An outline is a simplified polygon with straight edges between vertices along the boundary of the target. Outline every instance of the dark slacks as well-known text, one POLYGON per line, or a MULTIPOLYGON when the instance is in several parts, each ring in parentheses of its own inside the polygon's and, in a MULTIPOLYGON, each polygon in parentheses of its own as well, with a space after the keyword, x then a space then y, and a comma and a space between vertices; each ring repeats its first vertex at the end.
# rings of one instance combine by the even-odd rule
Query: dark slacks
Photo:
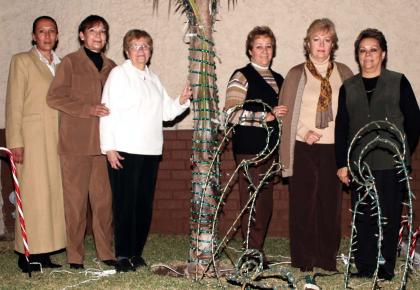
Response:
MULTIPOLYGON (((264 242, 268 229, 273 209, 273 181, 269 180, 268 184, 263 187, 258 194, 255 205, 255 211, 253 214, 253 221, 251 219, 248 248, 252 249, 256 249, 263 253, 264 242)), ((271 157, 261 164, 249 167, 249 172, 255 186, 258 186, 259 182, 270 167, 275 157, 271 157)), ((242 169, 239 173, 239 185, 240 203, 241 209, 244 208, 250 197, 250 193, 248 189, 249 183, 247 178, 243 174, 242 169)), ((241 229, 242 237, 245 241, 248 233, 249 215, 249 209, 241 217, 241 229)), ((256 156, 252 154, 235 154, 235 160, 238 166, 242 160, 254 158, 256 156)))
MULTIPOLYGON (((394 271, 396 259, 399 230, 401 219, 403 195, 406 187, 404 183, 397 181, 402 177, 397 175, 397 170, 381 170, 372 172, 378 193, 380 205, 383 217, 386 217, 387 224, 383 226, 383 238, 381 251, 385 261, 384 269, 389 275, 394 275, 394 271)), ((367 274, 373 274, 376 268, 377 257, 378 249, 377 245, 378 237, 377 216, 372 216, 376 211, 371 204, 371 200, 369 197, 365 200, 367 204, 359 206, 358 211, 364 213, 356 216, 356 227, 357 231, 356 244, 357 251, 354 252, 356 266, 359 272, 367 274)), ((357 200, 358 192, 352 191, 352 208, 357 200)))
POLYGON ((121 161, 123 168, 118 170, 113 169, 108 165, 108 170, 113 196, 113 203, 115 250, 117 257, 123 257, 130 258, 138 255, 142 255, 143 249, 147 239, 151 223, 152 215, 154 192, 160 155, 144 155, 130 154, 123 152, 118 152, 125 159, 121 161))
POLYGON ((106 157, 102 155, 94 156, 60 155, 60 159, 62 172, 62 177, 64 204, 67 238, 67 258, 69 263, 83 264, 84 256, 84 240, 86 228, 88 204, 90 204, 92 212, 92 228, 96 250, 97 257, 101 260, 107 260, 114 259, 114 254, 112 248, 112 195, 107 173, 106 157))
POLYGON ((336 257, 339 247, 341 235, 341 206, 342 200, 340 183, 336 175, 334 144, 317 144, 309 145, 302 142, 296 141, 294 156, 293 175, 290 179, 289 188, 290 195, 289 200, 289 208, 290 212, 289 221, 291 261, 293 267, 310 270, 314 267, 319 267, 328 270, 336 270, 336 257))

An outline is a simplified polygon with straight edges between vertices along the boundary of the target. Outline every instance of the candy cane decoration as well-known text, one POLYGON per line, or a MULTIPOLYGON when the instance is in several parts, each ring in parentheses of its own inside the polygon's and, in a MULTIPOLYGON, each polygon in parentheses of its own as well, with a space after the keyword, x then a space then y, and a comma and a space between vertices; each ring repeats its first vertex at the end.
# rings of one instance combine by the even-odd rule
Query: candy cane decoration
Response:
POLYGON ((410 246, 410 257, 413 262, 416 247, 417 239, 418 233, 419 235, 420 227, 418 227, 415 231, 412 237, 411 243, 410 246))
MULTIPOLYGON (((24 250, 24 254, 26 259, 29 265, 29 255, 30 255, 28 242, 27 237, 25 222, 23 211, 22 201, 21 196, 20 189, 17 177, 16 171, 16 167, 13 159, 13 155, 11 151, 8 149, 4 147, 0 147, 0 151, 4 151, 8 154, 11 166, 12 171, 13 183, 15 189, 16 201, 16 206, 18 211, 20 227, 24 250)), ((30 278, 31 276, 30 266, 28 272, 30 278)))
POLYGON ((399 252, 401 250, 403 237, 404 228, 407 227, 409 230, 409 226, 408 221, 406 217, 403 217, 401 221, 401 226, 399 231, 398 248, 399 252))

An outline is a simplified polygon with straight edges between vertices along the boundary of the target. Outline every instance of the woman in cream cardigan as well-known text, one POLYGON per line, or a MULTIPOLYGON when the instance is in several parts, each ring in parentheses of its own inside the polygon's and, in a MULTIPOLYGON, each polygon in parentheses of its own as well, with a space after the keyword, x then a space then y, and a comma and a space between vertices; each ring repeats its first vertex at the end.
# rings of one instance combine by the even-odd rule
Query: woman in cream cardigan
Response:
POLYGON ((288 112, 283 118, 283 133, 281 137, 280 153, 283 164, 283 177, 289 177, 289 206, 290 212, 289 223, 292 266, 298 268, 302 271, 312 271, 314 266, 330 271, 336 271, 336 258, 341 236, 341 187, 336 175, 334 148, 334 121, 337 109, 339 88, 344 80, 352 76, 351 70, 343 64, 334 61, 334 54, 338 47, 338 40, 333 22, 327 18, 314 20, 309 27, 304 42, 305 62, 294 67, 288 72, 280 93, 280 103, 288 108, 288 112))

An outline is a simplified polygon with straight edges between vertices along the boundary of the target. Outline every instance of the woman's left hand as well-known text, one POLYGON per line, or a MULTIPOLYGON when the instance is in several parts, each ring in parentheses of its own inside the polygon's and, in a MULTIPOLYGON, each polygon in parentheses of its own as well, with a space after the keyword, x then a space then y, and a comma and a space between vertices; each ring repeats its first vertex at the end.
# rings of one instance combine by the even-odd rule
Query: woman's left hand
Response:
POLYGON ((190 99, 192 96, 192 89, 188 80, 179 99, 180 104, 182 105, 186 103, 188 99, 190 99))
POLYGON ((288 111, 287 106, 283 105, 278 105, 280 106, 275 106, 273 109, 274 114, 278 117, 283 117, 288 111))
POLYGON ((123 167, 120 161, 124 160, 124 156, 123 158, 118 152, 114 150, 111 150, 106 152, 108 162, 109 162, 112 168, 116 170, 120 169, 124 168, 123 167))

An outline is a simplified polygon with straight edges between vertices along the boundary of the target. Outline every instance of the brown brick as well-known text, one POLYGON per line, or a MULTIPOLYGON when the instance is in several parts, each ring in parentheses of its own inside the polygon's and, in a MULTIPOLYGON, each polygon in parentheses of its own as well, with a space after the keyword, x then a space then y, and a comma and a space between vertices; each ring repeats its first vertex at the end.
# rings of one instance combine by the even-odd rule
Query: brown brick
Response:
POLYGON ((159 201, 160 200, 173 199, 173 195, 171 190, 158 190, 160 191, 156 191, 155 196, 155 201, 156 199, 158 203, 159 201))
POLYGON ((181 160, 165 160, 160 164, 159 169, 171 169, 169 170, 178 169, 188 169, 186 166, 185 161, 181 160))
POLYGON ((158 174, 157 179, 160 180, 166 180, 171 178, 171 171, 166 169, 162 169, 160 168, 158 172, 158 174))
POLYGON ((177 160, 184 160, 190 162, 191 154, 191 149, 190 151, 186 150, 176 150, 172 151, 172 159, 177 160))
POLYGON ((177 139, 180 140, 186 140, 191 141, 192 144, 192 137, 193 135, 192 130, 177 130, 177 139))
POLYGON ((188 200, 188 202, 191 198, 191 192, 189 191, 182 190, 184 191, 173 191, 173 198, 175 199, 184 200, 188 200))
POLYGON ((167 181, 158 183, 157 188, 163 190, 173 190, 188 189, 188 186, 186 181, 176 180, 169 180, 167 181))
POLYGON ((180 219, 184 221, 185 222, 189 222, 190 211, 186 209, 181 209, 183 210, 173 210, 171 213, 171 217, 175 219, 180 219))
POLYGON ((186 170, 173 170, 172 172, 171 170, 171 175, 172 179, 179 180, 184 180, 188 182, 190 182, 192 178, 192 175, 190 171, 186 170))
MULTIPOLYGON (((160 200, 155 204, 155 208, 158 209, 172 210, 176 209, 178 210, 180 209, 184 209, 183 202, 178 200, 160 200)), ((168 213, 169 215, 169 212, 168 213)))
POLYGON ((163 133, 165 142, 167 140, 176 140, 177 138, 177 131, 175 130, 164 130, 163 133))
POLYGON ((165 148, 168 149, 172 150, 175 149, 184 149, 191 148, 191 146, 186 144, 186 141, 180 140, 172 140, 174 141, 166 142, 165 144, 165 148))

